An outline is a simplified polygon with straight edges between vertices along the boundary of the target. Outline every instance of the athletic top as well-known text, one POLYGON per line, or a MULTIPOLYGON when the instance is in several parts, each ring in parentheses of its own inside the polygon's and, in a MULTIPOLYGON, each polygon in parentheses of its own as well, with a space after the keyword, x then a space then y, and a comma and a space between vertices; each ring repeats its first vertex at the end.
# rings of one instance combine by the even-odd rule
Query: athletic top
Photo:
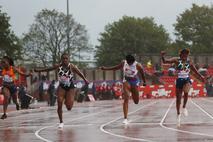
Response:
POLYGON ((9 70, 3 69, 2 72, 3 79, 3 83, 13 83, 15 80, 15 75, 14 70, 12 66, 10 66, 9 70))
POLYGON ((70 65, 71 67, 70 62, 67 68, 69 68, 67 69, 63 68, 62 64, 59 68, 58 75, 60 84, 64 84, 62 85, 69 87, 71 84, 73 80, 74 75, 72 71, 70 69, 71 68, 70 65))
POLYGON ((135 78, 136 77, 138 72, 137 68, 136 64, 137 66, 137 62, 136 61, 131 65, 128 64, 126 60, 125 59, 123 70, 124 73, 124 77, 128 77, 135 78))
POLYGON ((178 65, 176 69, 177 69, 178 78, 188 78, 189 77, 190 69, 190 62, 188 58, 187 60, 184 64, 181 59, 178 59, 178 65))

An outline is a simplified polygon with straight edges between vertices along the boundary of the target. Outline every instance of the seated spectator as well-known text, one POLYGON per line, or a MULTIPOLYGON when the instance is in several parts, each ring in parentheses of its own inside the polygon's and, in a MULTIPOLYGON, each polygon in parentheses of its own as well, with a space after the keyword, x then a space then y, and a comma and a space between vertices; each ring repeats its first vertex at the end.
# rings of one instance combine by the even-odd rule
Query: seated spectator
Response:
POLYGON ((213 97, 213 77, 212 76, 208 76, 207 79, 206 84, 205 84, 207 92, 207 96, 212 97, 213 97))
POLYGON ((159 64, 155 64, 155 70, 154 74, 157 76, 162 76, 163 74, 162 68, 159 64))
POLYGON ((50 84, 48 89, 49 99, 49 104, 50 106, 54 106, 56 101, 56 90, 57 88, 55 86, 55 82, 57 81, 53 80, 52 80, 51 84, 50 84))
POLYGON ((168 70, 168 75, 170 76, 174 76, 175 74, 175 72, 176 70, 174 65, 172 65, 168 70))
POLYGON ((207 74, 207 68, 202 67, 198 69, 198 71, 201 75, 206 76, 207 74))
POLYGON ((162 71, 161 66, 159 64, 155 64, 155 70, 158 71, 162 71))
POLYGON ((197 63, 196 62, 195 67, 197 70, 200 68, 200 65, 197 63))

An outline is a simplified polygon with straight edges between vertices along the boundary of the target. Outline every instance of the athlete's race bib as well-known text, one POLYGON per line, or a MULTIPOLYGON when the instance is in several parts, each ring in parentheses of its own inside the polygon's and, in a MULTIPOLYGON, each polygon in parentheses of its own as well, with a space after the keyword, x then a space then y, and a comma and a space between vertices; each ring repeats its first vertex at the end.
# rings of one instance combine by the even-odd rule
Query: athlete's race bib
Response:
POLYGON ((65 86, 70 86, 71 83, 69 77, 63 76, 62 75, 59 79, 60 83, 61 83, 65 86))
POLYGON ((4 75, 3 77, 3 81, 9 83, 13 82, 13 79, 8 75, 4 75))
POLYGON ((179 73, 178 71, 178 78, 188 78, 189 76, 189 72, 184 71, 180 71, 179 73))
POLYGON ((130 69, 126 68, 125 71, 125 75, 129 77, 131 77, 135 75, 135 71, 134 71, 130 69))

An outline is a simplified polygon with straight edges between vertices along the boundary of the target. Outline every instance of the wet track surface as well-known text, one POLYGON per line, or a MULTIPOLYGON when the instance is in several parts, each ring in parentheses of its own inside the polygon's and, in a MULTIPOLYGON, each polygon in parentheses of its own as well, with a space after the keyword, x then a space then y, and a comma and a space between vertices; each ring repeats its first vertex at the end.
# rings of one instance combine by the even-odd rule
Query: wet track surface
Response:
POLYGON ((9 112, 8 118, 4 120, 0 120, 0 142, 40 142, 42 141, 51 142, 127 142, 139 141, 154 142, 213 142, 213 111, 212 106, 213 102, 213 98, 198 98, 194 99, 189 99, 187 106, 189 112, 189 116, 185 117, 182 114, 181 124, 180 128, 176 126, 176 118, 175 101, 174 99, 140 100, 140 102, 137 106, 130 101, 129 110, 129 117, 130 123, 127 125, 122 124, 123 119, 122 104, 122 100, 101 101, 80 103, 75 103, 72 111, 67 111, 64 107, 64 127, 62 131, 57 128, 58 118, 56 111, 56 107, 42 107, 38 109, 20 111, 18 112, 9 112))

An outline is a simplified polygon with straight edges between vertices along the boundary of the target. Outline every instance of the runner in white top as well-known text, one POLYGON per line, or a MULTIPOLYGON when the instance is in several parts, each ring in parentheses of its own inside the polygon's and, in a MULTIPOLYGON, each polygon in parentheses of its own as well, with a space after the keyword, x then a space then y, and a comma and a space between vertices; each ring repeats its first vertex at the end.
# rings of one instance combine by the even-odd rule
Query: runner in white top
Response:
POLYGON ((177 75, 178 77, 176 81, 176 101, 177 119, 177 125, 180 126, 180 109, 182 94, 183 91, 184 93, 183 110, 184 115, 187 116, 188 114, 188 112, 186 108, 186 104, 188 99, 188 93, 190 89, 191 85, 190 74, 191 69, 204 83, 205 80, 203 76, 199 73, 195 67, 192 62, 188 57, 190 52, 189 51, 188 49, 183 49, 182 51, 181 49, 179 56, 181 57, 174 57, 170 59, 165 59, 164 57, 165 53, 163 50, 161 53, 163 63, 175 64, 176 66, 177 75))
POLYGON ((124 119, 123 123, 127 124, 128 122, 127 118, 128 112, 128 104, 130 92, 132 94, 132 98, 135 104, 138 104, 139 102, 139 94, 138 87, 140 83, 139 76, 138 77, 138 72, 140 73, 143 81, 143 85, 145 86, 146 85, 145 74, 144 76, 144 71, 141 64, 136 61, 135 60, 134 56, 130 55, 127 55, 126 58, 126 60, 123 60, 120 64, 110 67, 103 67, 105 66, 100 67, 100 69, 105 70, 115 70, 122 69, 123 71, 124 76, 123 79, 123 97, 124 101, 123 106, 124 119))

